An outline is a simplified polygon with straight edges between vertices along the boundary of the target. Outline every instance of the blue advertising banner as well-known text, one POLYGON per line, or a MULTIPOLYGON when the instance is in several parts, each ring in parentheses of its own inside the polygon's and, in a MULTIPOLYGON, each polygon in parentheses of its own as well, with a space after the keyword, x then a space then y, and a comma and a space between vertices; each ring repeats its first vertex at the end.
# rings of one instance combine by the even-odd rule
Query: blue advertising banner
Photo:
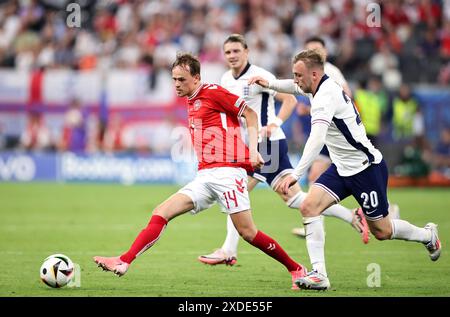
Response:
POLYGON ((105 182, 117 182, 125 184, 144 183, 173 183, 176 172, 176 167, 170 158, 166 157, 160 158, 132 156, 86 155, 81 155, 70 153, 60 154, 60 161, 59 168, 61 181, 82 181, 105 182))
POLYGON ((84 182, 106 182, 127 184, 150 183, 173 183, 184 184, 195 176, 195 162, 175 162, 169 157, 164 157, 129 155, 115 155, 97 154, 93 155, 69 153, 36 153, 14 152, 1 152, 0 157, 0 181, 16 181, 20 182, 39 181, 84 182))
POLYGON ((40 153, 28 154, 26 153, 4 152, 0 154, 0 181, 18 181, 22 182, 33 181, 53 181, 57 180, 57 157, 53 154, 40 153))

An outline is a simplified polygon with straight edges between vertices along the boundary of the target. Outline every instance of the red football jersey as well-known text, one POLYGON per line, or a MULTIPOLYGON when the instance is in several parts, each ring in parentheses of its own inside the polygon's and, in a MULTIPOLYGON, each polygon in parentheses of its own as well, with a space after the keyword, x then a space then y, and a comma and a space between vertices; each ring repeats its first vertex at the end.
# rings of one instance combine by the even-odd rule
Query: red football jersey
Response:
POLYGON ((249 159, 249 151, 241 136, 239 118, 246 106, 245 100, 231 93, 220 86, 211 84, 202 84, 188 100, 189 128, 193 145, 199 162, 198 169, 218 167, 240 167, 244 168, 248 171, 253 171, 249 159))

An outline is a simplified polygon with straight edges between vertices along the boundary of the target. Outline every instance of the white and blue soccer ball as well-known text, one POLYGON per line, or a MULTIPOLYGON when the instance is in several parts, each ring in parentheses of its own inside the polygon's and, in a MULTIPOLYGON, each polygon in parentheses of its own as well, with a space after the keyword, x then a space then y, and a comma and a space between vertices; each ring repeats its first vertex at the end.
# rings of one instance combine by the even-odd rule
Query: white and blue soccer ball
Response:
POLYGON ((43 282, 50 287, 55 288, 59 288, 64 286, 68 284, 72 279, 74 275, 74 265, 70 258, 63 254, 53 254, 46 258, 40 269, 40 277, 43 282))

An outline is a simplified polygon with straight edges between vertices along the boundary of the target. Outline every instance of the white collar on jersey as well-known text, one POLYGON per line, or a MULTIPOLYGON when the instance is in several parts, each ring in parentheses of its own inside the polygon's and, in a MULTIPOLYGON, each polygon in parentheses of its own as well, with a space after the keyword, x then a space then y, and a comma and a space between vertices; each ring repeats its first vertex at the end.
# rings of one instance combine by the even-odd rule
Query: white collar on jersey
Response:
POLYGON ((196 89, 192 95, 188 97, 188 100, 190 100, 195 97, 196 97, 196 96, 200 90, 204 85, 203 83, 200 83, 199 87, 196 89))

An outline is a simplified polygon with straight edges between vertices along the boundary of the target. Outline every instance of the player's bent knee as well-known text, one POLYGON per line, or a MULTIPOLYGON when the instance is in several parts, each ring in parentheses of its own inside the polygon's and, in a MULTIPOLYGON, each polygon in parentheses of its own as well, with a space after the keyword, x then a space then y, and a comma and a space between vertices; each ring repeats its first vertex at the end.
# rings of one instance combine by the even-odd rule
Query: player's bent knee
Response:
POLYGON ((385 219, 373 222, 369 221, 368 220, 370 230, 377 240, 388 240, 392 238, 392 228, 390 224, 390 222, 386 221, 386 217, 385 219))
POLYGON ((320 211, 318 208, 317 204, 316 204, 310 200, 306 199, 300 204, 300 210, 303 216, 306 217, 312 217, 320 215, 320 211))
POLYGON ((166 210, 160 206, 158 206, 153 210, 152 215, 157 215, 166 219, 166 220, 170 220, 170 215, 168 215, 166 210))
POLYGON ((384 240, 389 240, 391 238, 392 234, 392 232, 388 230, 375 230, 371 233, 375 236, 376 239, 381 241, 384 240))

